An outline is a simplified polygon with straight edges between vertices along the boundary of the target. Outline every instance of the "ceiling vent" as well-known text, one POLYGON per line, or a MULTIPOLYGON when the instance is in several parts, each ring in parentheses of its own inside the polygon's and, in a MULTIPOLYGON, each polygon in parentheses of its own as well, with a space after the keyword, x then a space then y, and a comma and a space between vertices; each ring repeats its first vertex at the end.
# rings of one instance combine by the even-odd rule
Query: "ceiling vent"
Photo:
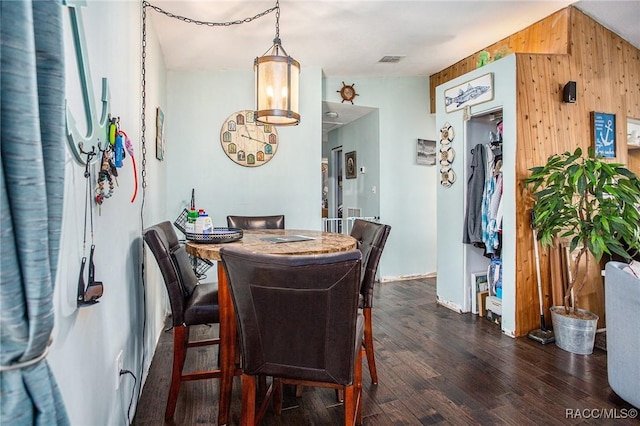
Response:
POLYGON ((377 62, 382 63, 397 63, 406 56, 392 56, 388 55, 390 56, 384 56, 377 62))

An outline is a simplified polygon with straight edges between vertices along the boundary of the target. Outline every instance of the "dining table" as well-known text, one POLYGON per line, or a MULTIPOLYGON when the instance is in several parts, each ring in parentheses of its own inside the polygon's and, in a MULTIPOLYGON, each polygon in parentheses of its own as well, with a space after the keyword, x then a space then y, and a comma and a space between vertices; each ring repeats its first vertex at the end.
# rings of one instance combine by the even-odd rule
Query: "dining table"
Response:
POLYGON ((357 240, 346 234, 334 233, 311 230, 279 229, 262 229, 258 230, 243 230, 241 238, 235 241, 216 243, 194 241, 186 240, 186 251, 193 256, 200 258, 217 261, 220 347, 219 352, 219 366, 221 373, 219 399, 218 425, 227 425, 230 410, 233 380, 233 376, 241 374, 236 362, 238 358, 236 317, 227 277, 219 252, 222 247, 233 245, 257 253, 289 255, 314 255, 332 253, 351 250, 357 248, 357 240))

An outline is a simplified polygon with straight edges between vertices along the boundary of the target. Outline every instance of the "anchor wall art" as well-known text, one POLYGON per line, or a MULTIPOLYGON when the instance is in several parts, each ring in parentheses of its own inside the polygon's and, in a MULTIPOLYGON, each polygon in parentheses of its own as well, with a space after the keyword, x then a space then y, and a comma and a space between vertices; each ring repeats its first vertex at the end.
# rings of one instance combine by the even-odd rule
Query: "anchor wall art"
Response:
POLYGON ((601 155, 605 158, 616 158, 616 128, 615 115, 613 114, 598 112, 592 112, 593 135, 596 155, 601 155))
MULTIPOLYGON (((102 93, 99 101, 102 107, 100 117, 97 112, 98 103, 93 90, 93 81, 90 66, 81 9, 87 5, 85 0, 66 0, 62 2, 68 7, 73 35, 76 58, 80 78, 86 123, 86 131, 84 135, 79 130, 73 115, 67 104, 66 111, 66 130, 69 146, 75 158, 80 164, 84 164, 90 158, 82 156, 87 152, 100 148, 100 144, 106 148, 107 130, 110 123, 109 116, 110 93, 107 78, 102 77, 102 93)), ((97 156, 93 156, 93 161, 97 161, 97 156)))
POLYGON ((444 94, 445 100, 445 111, 448 113, 470 106, 493 100, 493 73, 489 73, 475 79, 445 90, 444 94))

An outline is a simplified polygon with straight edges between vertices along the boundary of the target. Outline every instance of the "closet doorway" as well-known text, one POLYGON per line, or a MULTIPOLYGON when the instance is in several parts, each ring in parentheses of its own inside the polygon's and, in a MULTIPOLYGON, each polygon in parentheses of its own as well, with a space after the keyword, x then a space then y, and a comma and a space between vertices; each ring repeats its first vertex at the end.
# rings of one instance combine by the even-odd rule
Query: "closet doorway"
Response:
MULTIPOLYGON (((502 108, 473 115, 466 123, 464 181, 466 185, 465 192, 464 257, 465 277, 487 277, 489 295, 502 297, 501 288, 502 263, 501 259, 502 243, 502 209, 501 205, 502 191, 502 108), (477 161, 481 158, 483 163, 479 174, 477 161)), ((467 282, 466 299, 471 312, 478 313, 478 290, 470 278, 467 282)))

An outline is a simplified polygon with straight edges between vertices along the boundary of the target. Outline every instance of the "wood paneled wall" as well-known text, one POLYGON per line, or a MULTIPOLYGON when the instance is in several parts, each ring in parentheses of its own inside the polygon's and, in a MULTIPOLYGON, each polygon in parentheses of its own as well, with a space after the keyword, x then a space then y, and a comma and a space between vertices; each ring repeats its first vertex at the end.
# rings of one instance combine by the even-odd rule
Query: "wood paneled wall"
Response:
MULTIPOLYGON (((518 181, 516 199, 517 210, 516 215, 516 336, 522 336, 539 327, 539 317, 534 253, 529 214, 531 201, 523 190, 522 179, 529 175, 529 168, 544 163, 549 155, 573 150, 580 145, 584 150, 593 145, 591 118, 591 111, 616 113, 617 162, 626 163, 631 170, 640 175, 640 150, 626 152, 626 117, 640 118, 640 50, 575 8, 570 6, 519 32, 484 49, 492 53, 504 46, 517 54, 517 139, 516 177, 518 181), (562 90, 567 81, 577 81, 577 103, 562 103, 562 90)), ((435 112, 435 87, 475 68, 477 53, 430 77, 431 110, 435 112)), ((550 324, 548 308, 552 303, 549 255, 541 250, 541 265, 548 323, 550 324)))
MULTIPOLYGON (((626 118, 640 116, 640 50, 599 24, 576 8, 570 7, 570 55, 517 54, 517 144, 516 173, 519 189, 522 190, 522 180, 529 175, 529 168, 543 164, 549 155, 573 150, 580 145, 584 151, 593 145, 591 111, 616 113, 617 162, 626 163, 638 173, 636 152, 629 156, 626 147, 626 118), (562 88, 570 79, 577 82, 577 103, 562 103, 562 88)), ((529 220, 530 203, 525 193, 519 190, 516 196, 517 213, 516 294, 516 335, 523 335, 539 326, 539 319, 533 250, 529 220)), ((542 264, 542 274, 546 295, 550 294, 550 271, 548 258, 543 251, 542 264)), ((552 302, 548 296, 544 301, 547 308, 552 302)))
MULTIPOLYGON (((489 52, 492 57, 503 48, 512 53, 532 53, 565 54, 569 53, 569 9, 565 8, 534 24, 522 30, 483 49, 489 52)), ((431 112, 435 113, 436 109, 435 102, 435 90, 437 86, 464 74, 476 68, 479 51, 463 59, 443 70, 430 76, 430 98, 431 112)))
POLYGON ((640 149, 635 149, 637 150, 629 151, 628 156, 628 168, 632 171, 637 175, 640 176, 640 149))

